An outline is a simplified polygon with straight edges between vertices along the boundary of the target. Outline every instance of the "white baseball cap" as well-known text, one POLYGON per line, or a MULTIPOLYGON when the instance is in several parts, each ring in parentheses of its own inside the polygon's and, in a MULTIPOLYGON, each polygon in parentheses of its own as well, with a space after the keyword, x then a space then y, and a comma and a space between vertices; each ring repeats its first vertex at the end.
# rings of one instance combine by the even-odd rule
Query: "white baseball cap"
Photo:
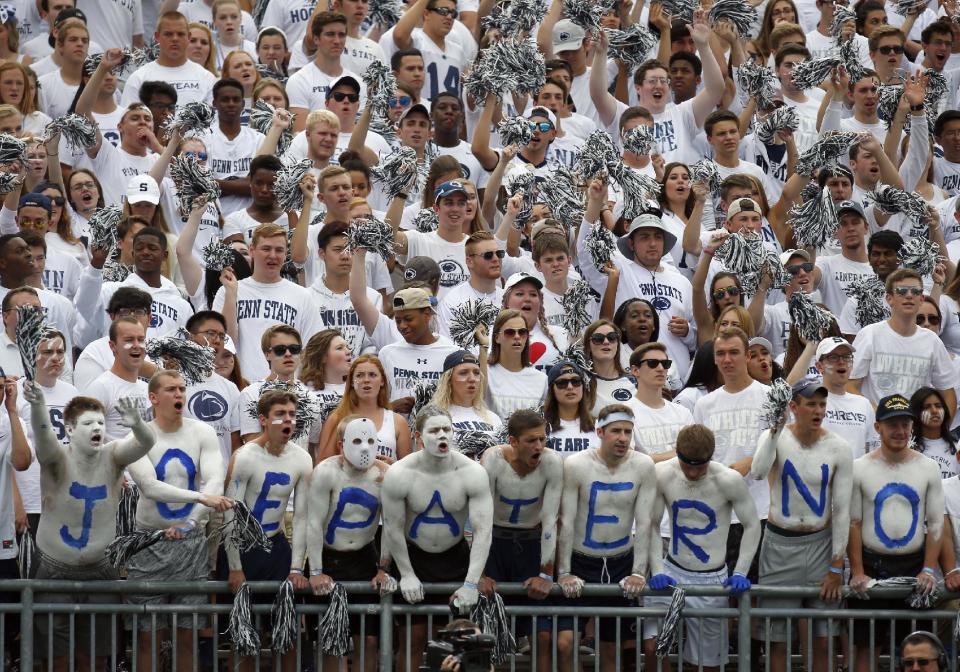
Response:
POLYGON ((140 174, 130 179, 126 189, 126 199, 128 203, 133 203, 148 202, 154 205, 158 205, 160 198, 160 191, 158 183, 149 174, 140 174))
POLYGON ((818 344, 815 357, 818 360, 825 356, 830 354, 840 347, 847 347, 852 353, 856 351, 853 345, 843 338, 834 336, 825 338, 818 344))

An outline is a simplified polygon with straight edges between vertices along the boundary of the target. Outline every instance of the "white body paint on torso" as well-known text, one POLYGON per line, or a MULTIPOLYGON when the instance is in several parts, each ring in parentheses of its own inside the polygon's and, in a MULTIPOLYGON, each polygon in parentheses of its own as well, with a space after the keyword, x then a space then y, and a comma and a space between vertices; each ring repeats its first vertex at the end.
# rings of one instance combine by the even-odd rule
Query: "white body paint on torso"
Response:
POLYGON ((381 487, 388 465, 377 460, 367 471, 351 469, 342 456, 333 456, 318 464, 313 471, 308 502, 309 520, 308 548, 313 559, 315 544, 319 541, 322 545, 340 551, 357 551, 372 542, 379 526, 381 507, 381 487))
POLYGON ((548 449, 543 452, 539 466, 530 473, 521 477, 504 457, 502 445, 486 450, 483 456, 482 463, 489 476, 494 506, 494 525, 508 528, 531 529, 540 525, 541 510, 544 502, 544 496, 549 481, 562 480, 562 460, 556 452, 548 449))
POLYGON ((882 458, 882 448, 855 460, 853 468, 854 482, 850 519, 861 522, 863 546, 872 551, 889 555, 901 555, 916 552, 923 547, 925 540, 924 521, 929 533, 939 538, 944 512, 943 493, 939 469, 935 462, 912 450, 903 462, 893 465, 882 458))

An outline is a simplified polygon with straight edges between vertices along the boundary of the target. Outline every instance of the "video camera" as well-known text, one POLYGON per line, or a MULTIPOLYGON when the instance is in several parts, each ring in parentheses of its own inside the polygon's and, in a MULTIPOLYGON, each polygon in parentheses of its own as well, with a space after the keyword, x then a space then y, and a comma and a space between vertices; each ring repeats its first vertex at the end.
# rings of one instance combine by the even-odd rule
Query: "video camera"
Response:
POLYGON ((460 672, 491 672, 491 658, 495 643, 494 636, 486 634, 477 634, 475 630, 470 628, 442 631, 437 634, 439 639, 428 641, 424 654, 423 663, 419 668, 420 672, 439 672, 444 659, 448 656, 455 656, 460 664, 460 672))

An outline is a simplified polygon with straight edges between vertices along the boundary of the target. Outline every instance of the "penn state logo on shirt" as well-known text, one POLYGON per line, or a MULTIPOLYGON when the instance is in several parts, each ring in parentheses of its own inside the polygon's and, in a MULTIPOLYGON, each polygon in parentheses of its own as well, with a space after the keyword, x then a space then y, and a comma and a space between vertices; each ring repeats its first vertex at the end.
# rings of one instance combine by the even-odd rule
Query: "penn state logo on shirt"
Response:
POLYGON ((893 390, 897 387, 897 378, 889 374, 879 374, 874 377, 874 384, 877 389, 882 391, 893 390))
POLYGON ((453 287, 462 283, 468 280, 469 276, 458 261, 450 259, 439 261, 439 266, 441 274, 440 285, 444 287, 453 287))
POLYGON ((205 422, 213 422, 221 419, 228 413, 228 405, 226 399, 218 393, 208 390, 201 390, 193 395, 188 402, 188 408, 191 414, 198 420, 205 422))
POLYGON ((460 162, 460 173, 462 178, 467 179, 471 179, 471 172, 468 166, 460 162))
POLYGON ((672 303, 668 297, 664 296, 657 296, 652 299, 651 303, 655 310, 660 311, 665 311, 671 309, 672 303))
POLYGON ((616 388, 613 392, 612 396, 616 400, 620 402, 625 402, 632 398, 633 395, 630 390, 623 388, 616 388))
POLYGON ((150 327, 154 329, 158 328, 162 325, 164 320, 158 313, 154 311, 151 316, 150 327))

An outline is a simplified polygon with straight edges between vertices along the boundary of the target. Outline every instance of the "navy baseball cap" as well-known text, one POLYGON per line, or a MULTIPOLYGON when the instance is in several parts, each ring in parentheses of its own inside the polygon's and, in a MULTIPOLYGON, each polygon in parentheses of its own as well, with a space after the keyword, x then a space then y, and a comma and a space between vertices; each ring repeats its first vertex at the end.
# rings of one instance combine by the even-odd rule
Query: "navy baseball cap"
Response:
POLYGON ((474 354, 467 350, 459 350, 448 355, 445 359, 443 365, 443 372, 450 370, 462 364, 470 363, 471 364, 479 364, 479 360, 474 354))
POLYGON ((45 195, 38 193, 32 193, 22 196, 18 204, 18 208, 29 207, 39 207, 45 209, 49 215, 52 211, 52 203, 50 198, 45 195))
POLYGON ((897 417, 907 417, 915 419, 910 407, 909 402, 906 398, 899 394, 893 394, 880 399, 877 405, 876 410, 875 418, 877 422, 882 422, 889 419, 897 417))
POLYGON ((458 192, 468 195, 465 185, 459 180, 448 180, 438 185, 435 189, 435 203, 442 198, 458 192))
POLYGON ((801 379, 792 385, 793 397, 802 396, 806 398, 810 398, 821 392, 825 395, 829 394, 828 389, 824 386, 821 378, 812 376, 801 379))

